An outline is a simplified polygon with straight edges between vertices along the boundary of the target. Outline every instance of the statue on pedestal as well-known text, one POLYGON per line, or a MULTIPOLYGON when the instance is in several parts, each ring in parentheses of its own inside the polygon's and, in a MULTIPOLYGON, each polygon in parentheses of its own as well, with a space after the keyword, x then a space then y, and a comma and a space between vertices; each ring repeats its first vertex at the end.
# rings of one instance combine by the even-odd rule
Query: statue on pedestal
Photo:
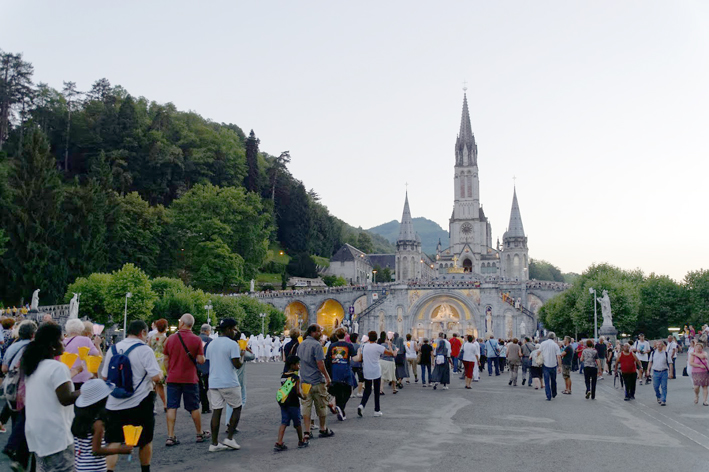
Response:
POLYGON ((526 335, 526 326, 523 320, 520 325, 520 335, 522 336, 526 335))
POLYGON ((39 295, 40 289, 36 289, 33 293, 30 306, 30 309, 37 310, 39 305, 39 295))
POLYGON ((71 319, 78 318, 79 306, 79 298, 81 294, 79 293, 74 293, 74 295, 70 301, 69 312, 69 319, 71 319))
POLYGON ((613 326, 612 314, 610 300, 607 291, 603 290, 603 298, 596 298, 601 306, 603 321, 603 326, 613 326))

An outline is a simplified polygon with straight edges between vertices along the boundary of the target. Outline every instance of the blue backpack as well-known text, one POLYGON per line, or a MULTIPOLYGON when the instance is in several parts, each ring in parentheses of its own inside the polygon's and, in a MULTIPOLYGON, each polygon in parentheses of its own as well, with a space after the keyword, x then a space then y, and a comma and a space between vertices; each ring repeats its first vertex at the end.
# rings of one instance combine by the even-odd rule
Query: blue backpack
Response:
POLYGON ((120 399, 130 398, 134 393, 137 388, 141 385, 147 375, 147 371, 137 386, 133 387, 133 378, 131 364, 128 355, 135 348, 144 344, 136 343, 125 351, 119 354, 114 344, 112 347, 112 356, 109 363, 107 381, 116 386, 111 394, 114 397, 120 399))

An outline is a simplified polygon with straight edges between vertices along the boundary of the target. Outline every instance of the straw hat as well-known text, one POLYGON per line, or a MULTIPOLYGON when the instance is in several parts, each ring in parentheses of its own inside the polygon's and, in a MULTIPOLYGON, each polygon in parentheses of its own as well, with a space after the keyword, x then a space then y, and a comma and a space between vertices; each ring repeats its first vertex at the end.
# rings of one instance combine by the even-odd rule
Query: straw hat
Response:
POLYGON ((74 404, 78 407, 88 407, 102 400, 110 395, 113 389, 105 381, 98 379, 91 379, 83 384, 80 391, 80 395, 74 404))

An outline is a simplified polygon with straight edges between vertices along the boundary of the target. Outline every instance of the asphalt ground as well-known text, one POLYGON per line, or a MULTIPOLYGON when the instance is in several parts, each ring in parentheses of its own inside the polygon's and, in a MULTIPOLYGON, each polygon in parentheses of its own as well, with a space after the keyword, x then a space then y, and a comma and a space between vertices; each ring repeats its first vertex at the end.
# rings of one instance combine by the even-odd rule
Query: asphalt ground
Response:
MULTIPOLYGON (((195 431, 187 412, 178 411, 176 433, 182 444, 169 448, 165 446, 166 433, 165 418, 159 403, 156 425, 152 470, 167 471, 235 470, 244 471, 303 471, 326 470, 414 471, 438 468, 468 470, 562 470, 589 471, 622 470, 627 471, 706 470, 709 462, 709 407, 694 404, 691 380, 685 376, 670 381, 667 406, 657 405, 652 385, 637 386, 636 401, 624 402, 622 388, 614 388, 611 375, 599 382, 596 400, 585 400, 583 376, 572 372, 572 395, 559 395, 551 402, 546 401, 544 393, 525 386, 508 387, 509 373, 488 377, 486 370, 471 390, 464 390, 463 381, 454 376, 449 390, 425 388, 413 382, 394 396, 388 387, 382 401, 383 417, 373 417, 373 398, 368 405, 362 419, 355 412, 360 399, 351 399, 347 409, 347 421, 339 422, 330 414, 327 420, 336 434, 331 438, 314 438, 307 449, 297 449, 297 435, 292 427, 286 431, 285 441, 290 450, 273 453, 281 413, 275 399, 282 367, 280 363, 251 364, 247 366, 247 401, 235 439, 243 447, 237 451, 208 453, 208 443, 194 443, 195 431)), ((138 470, 137 456, 129 463, 124 456, 115 470, 138 470)), ((0 470, 9 470, 7 459, 1 456, 0 470)), ((680 374, 687 355, 681 355, 677 363, 680 374)), ((203 415, 204 429, 209 429, 210 415, 203 415)), ((563 379, 558 375, 559 393, 563 388, 563 379)))

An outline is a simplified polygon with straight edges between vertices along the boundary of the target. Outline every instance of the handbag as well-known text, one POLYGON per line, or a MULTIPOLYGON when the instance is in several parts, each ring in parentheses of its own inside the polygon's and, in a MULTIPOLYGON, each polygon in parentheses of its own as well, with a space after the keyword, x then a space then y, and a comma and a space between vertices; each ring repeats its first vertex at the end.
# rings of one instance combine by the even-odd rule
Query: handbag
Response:
POLYGON ((463 361, 464 354, 464 350, 462 347, 461 349, 458 356, 457 357, 458 360, 463 361))
POLYGON ((419 366, 421 363, 421 352, 418 352, 417 355, 416 360, 416 362, 419 366))
POLYGON ((682 372, 682 376, 688 376, 688 372, 686 367, 684 367, 682 372))
POLYGON ((441 365, 445 363, 445 356, 443 355, 436 355, 435 361, 436 365, 441 365))

